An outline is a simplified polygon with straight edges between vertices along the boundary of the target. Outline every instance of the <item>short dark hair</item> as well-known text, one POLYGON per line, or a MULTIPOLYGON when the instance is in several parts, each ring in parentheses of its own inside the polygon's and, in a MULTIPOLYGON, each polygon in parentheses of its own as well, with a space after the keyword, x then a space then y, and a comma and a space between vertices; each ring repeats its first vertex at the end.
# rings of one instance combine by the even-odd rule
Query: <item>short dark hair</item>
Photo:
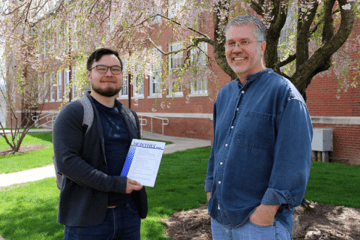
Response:
POLYGON ((254 34, 257 40, 260 41, 266 41, 266 29, 264 25, 261 20, 257 17, 252 15, 245 15, 241 16, 238 16, 230 20, 224 29, 225 37, 228 30, 229 30, 231 26, 240 26, 249 24, 253 24, 255 27, 254 34))
POLYGON ((121 68, 123 68, 123 65, 121 60, 118 54, 118 52, 112 49, 108 48, 100 48, 93 52, 89 57, 87 63, 87 70, 91 71, 90 70, 91 68, 93 63, 100 60, 102 56, 107 55, 115 55, 118 59, 121 65, 121 68))

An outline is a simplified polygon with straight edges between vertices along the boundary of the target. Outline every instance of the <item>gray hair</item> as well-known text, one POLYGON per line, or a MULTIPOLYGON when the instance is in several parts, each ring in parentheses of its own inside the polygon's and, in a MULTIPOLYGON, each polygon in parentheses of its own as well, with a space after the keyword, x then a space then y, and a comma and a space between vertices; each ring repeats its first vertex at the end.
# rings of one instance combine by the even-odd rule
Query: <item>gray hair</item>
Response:
POLYGON ((227 33, 231 26, 239 26, 253 24, 255 27, 254 35, 258 41, 265 41, 266 39, 266 29, 264 25, 260 19, 255 16, 249 15, 246 15, 242 16, 238 16, 230 20, 224 29, 225 37, 227 33))

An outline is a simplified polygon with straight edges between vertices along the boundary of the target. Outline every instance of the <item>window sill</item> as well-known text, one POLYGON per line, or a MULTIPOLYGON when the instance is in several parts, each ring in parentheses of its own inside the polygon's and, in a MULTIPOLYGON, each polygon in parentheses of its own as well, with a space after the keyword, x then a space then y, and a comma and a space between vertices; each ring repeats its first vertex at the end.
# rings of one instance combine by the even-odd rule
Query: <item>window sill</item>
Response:
POLYGON ((172 97, 179 98, 184 97, 184 96, 183 92, 174 92, 176 93, 171 93, 165 97, 170 98, 174 98, 172 97))
POLYGON ((128 99, 128 95, 122 95, 117 98, 118 99, 126 99, 124 100, 128 99))
POLYGON ((192 97, 206 97, 210 95, 206 92, 207 93, 196 93, 190 94, 187 96, 192 97))
POLYGON ((144 95, 143 94, 141 95, 136 95, 130 98, 133 99, 144 99, 144 95))
POLYGON ((155 93, 147 97, 149 99, 162 98, 162 94, 158 93, 155 93))

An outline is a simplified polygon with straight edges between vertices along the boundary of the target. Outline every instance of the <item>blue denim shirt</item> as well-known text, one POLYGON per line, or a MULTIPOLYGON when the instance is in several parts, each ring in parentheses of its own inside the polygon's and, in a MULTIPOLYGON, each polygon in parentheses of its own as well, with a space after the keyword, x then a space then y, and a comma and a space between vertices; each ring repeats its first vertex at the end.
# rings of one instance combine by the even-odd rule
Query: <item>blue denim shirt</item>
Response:
POLYGON ((214 116, 213 120, 214 138, 205 183, 205 192, 211 192, 211 198, 208 205, 209 215, 220 223, 231 228, 239 227, 244 224, 258 205, 281 205, 275 217, 279 221, 291 232, 292 228, 292 216, 295 207, 301 204, 305 191, 310 172, 311 162, 311 144, 313 132, 312 125, 308 111, 302 96, 290 81, 276 73, 270 68, 248 76, 245 86, 238 84, 239 80, 234 80, 222 88, 214 105, 214 116))

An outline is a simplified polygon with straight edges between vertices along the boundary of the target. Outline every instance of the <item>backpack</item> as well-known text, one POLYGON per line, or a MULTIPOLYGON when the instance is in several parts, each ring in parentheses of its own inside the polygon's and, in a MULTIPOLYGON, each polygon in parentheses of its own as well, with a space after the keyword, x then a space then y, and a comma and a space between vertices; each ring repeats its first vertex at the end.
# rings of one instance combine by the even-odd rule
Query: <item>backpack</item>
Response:
MULTIPOLYGON (((94 117, 94 111, 89 98, 85 95, 78 100, 82 105, 84 110, 84 114, 82 126, 86 124, 88 126, 84 135, 85 136, 87 132, 90 128, 92 125, 94 117)), ((58 171, 57 165, 55 160, 55 156, 53 156, 53 160, 55 171, 57 185, 58 189, 60 189, 61 191, 62 186, 65 176, 58 171)), ((129 108, 122 106, 122 107, 125 111, 130 117, 136 127, 136 121, 135 117, 129 108)))

